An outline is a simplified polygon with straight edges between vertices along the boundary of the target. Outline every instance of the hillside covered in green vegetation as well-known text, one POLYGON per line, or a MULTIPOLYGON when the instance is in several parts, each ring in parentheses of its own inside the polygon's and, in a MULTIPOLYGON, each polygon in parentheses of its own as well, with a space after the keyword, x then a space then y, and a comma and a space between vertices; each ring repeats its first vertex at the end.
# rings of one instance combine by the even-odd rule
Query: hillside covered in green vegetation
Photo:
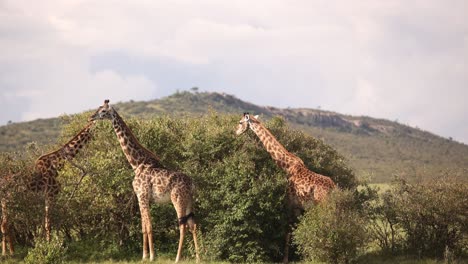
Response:
MULTIPOLYGON (((196 117, 209 112, 230 113, 239 114, 249 112, 260 115, 260 119, 267 120, 277 116, 282 117, 290 127, 302 130, 332 146, 349 161, 349 165, 354 169, 359 177, 369 178, 373 182, 388 182, 397 174, 401 176, 412 175, 411 177, 437 177, 448 172, 460 174, 468 168, 468 146, 449 139, 440 137, 428 132, 392 121, 362 116, 350 116, 328 111, 304 108, 290 108, 284 109, 272 107, 259 106, 239 99, 234 96, 220 93, 196 92, 190 92, 184 91, 159 99, 147 101, 135 101, 115 103, 114 107, 124 116, 131 117, 149 118, 156 115, 187 115, 196 117)), ((69 118, 65 117, 47 119, 39 119, 34 121, 10 124, 0 127, 0 151, 13 151, 32 141, 42 144, 55 144, 60 135, 60 128, 69 123, 69 118)))

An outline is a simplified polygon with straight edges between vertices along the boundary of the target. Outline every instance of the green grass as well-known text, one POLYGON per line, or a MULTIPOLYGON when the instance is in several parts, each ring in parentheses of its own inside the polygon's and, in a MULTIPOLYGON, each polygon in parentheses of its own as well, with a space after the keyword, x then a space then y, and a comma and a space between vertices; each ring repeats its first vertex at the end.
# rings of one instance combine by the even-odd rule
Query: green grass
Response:
MULTIPOLYGON (((74 256, 68 255, 69 260, 64 263, 71 264, 119 264, 146 263, 169 264, 174 263, 175 258, 175 254, 160 253, 153 262, 147 261, 149 260, 142 261, 139 252, 131 253, 131 256, 123 256, 116 258, 106 258, 102 256, 98 257, 98 259, 85 260, 78 258, 70 260, 74 256)), ((405 264, 429 264, 444 263, 440 260, 430 259, 418 259, 413 256, 395 256, 381 255, 375 252, 368 252, 368 253, 360 257, 357 263, 365 263, 388 264, 398 263, 405 264)), ((27 248, 18 247, 14 257, 4 257, 0 256, 0 264, 24 264, 23 258, 27 255, 27 248)), ((182 259, 179 263, 184 264, 195 264, 196 262, 194 258, 184 255, 182 259)), ((230 262, 222 261, 210 261, 202 259, 201 263, 212 264, 227 264, 230 262)), ((314 261, 293 262, 293 263, 316 264, 323 264, 325 263, 314 261)), ((468 263, 466 258, 465 260, 452 262, 453 263, 468 263)), ((81 254, 86 256, 86 251, 81 254)), ((94 253, 90 252, 88 253, 92 255, 94 253)))
MULTIPOLYGON (((89 264, 121 264, 142 263, 149 263, 168 264, 172 264, 174 263, 174 259, 167 258, 163 257, 158 257, 160 258, 156 258, 153 262, 147 261, 149 260, 143 261, 141 259, 129 261, 110 260, 100 261, 93 261, 85 262, 73 261, 67 262, 65 263, 72 264, 80 264, 84 263, 89 264)), ((189 264, 196 263, 196 261, 194 260, 182 260, 178 263, 185 264, 189 264)), ((203 263, 226 264, 229 262, 202 262, 203 263)))
MULTIPOLYGON (((143 263, 151 263, 166 264, 170 264, 174 263, 175 255, 174 258, 164 257, 157 257, 152 263, 148 260, 142 261, 139 257, 131 260, 116 260, 112 259, 104 260, 93 260, 88 261, 74 260, 64 262, 70 264, 120 264, 143 263)), ((19 264, 24 263, 22 259, 15 257, 9 258, 11 257, 0 257, 0 263, 5 264, 10 264, 17 263, 19 264)), ((187 259, 183 259, 178 263, 185 264, 193 264, 197 262, 194 260, 187 259)), ((230 262, 212 261, 209 262, 203 261, 200 263, 226 264, 230 262)))
MULTIPOLYGON (((396 264, 394 263, 403 264, 428 264, 445 263, 441 260, 429 259, 417 259, 413 257, 401 256, 394 257, 378 256, 370 254, 359 258, 358 263, 366 263, 387 264, 396 264)), ((456 263, 464 263, 462 262, 453 262, 456 263)))
MULTIPOLYGON (((414 257, 402 256, 398 256, 394 257, 377 255, 370 253, 359 258, 357 262, 358 263, 392 264, 396 263, 403 264, 433 264, 444 263, 443 260, 427 259, 418 259, 414 257)), ((149 260, 143 261, 137 257, 132 257, 131 260, 116 260, 112 259, 104 260, 97 260, 83 261, 77 260, 67 261, 64 263, 71 264, 122 264, 145 263, 170 264, 174 263, 175 257, 162 256, 156 258, 153 262, 147 261, 149 260)), ((4 264, 23 263, 22 259, 16 257, 12 258, 0 257, 0 263, 4 264)), ((183 259, 178 263, 185 264, 194 264, 196 263, 194 259, 183 259)), ((220 264, 227 264, 230 262, 216 261, 203 261, 202 259, 201 263, 220 264)), ((302 262, 296 262, 294 263, 315 264, 325 264, 320 262, 308 262, 304 261, 302 262)), ((452 262, 450 263, 465 263, 466 259, 452 262)))

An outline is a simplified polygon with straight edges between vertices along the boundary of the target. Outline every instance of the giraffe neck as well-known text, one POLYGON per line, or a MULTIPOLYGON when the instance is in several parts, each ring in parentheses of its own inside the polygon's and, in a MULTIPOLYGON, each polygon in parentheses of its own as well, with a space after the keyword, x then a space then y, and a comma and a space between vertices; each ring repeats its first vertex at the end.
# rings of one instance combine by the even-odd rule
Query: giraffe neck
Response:
POLYGON ((95 122, 91 122, 69 141, 60 148, 52 152, 41 156, 37 159, 35 164, 36 168, 39 172, 44 173, 49 170, 55 171, 59 170, 64 166, 65 160, 69 160, 73 159, 84 145, 89 142, 92 137, 91 130, 95 122))
POLYGON ((114 115, 112 119, 112 124, 115 132, 120 143, 122 149, 128 161, 135 171, 139 165, 149 163, 156 165, 160 167, 159 160, 153 153, 142 146, 132 132, 118 113, 114 111, 114 115))
POLYGON ((94 126, 94 122, 91 122, 84 128, 73 138, 62 147, 62 152, 65 158, 68 159, 73 159, 84 146, 86 144, 91 140, 92 136, 91 130, 94 126))
POLYGON ((282 144, 280 144, 278 140, 274 137, 268 129, 261 124, 257 122, 251 122, 250 127, 258 137, 263 144, 267 152, 269 152, 276 164, 289 174, 295 165, 299 164, 303 164, 302 160, 293 154, 287 151, 282 144))

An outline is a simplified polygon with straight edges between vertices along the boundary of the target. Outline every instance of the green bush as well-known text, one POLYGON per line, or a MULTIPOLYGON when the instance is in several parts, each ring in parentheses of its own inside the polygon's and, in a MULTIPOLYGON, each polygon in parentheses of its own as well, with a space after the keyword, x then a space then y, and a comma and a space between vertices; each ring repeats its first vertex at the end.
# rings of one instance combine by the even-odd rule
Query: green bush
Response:
POLYGON ((29 250, 27 255, 24 260, 25 264, 57 264, 64 263, 66 250, 67 250, 63 243, 63 239, 62 239, 55 235, 56 236, 52 236, 50 243, 41 237, 36 239, 34 247, 29 250))
POLYGON ((455 176, 443 175, 437 179, 425 180, 421 182, 409 182, 399 177, 392 185, 390 189, 380 195, 378 202, 374 203, 369 212, 370 217, 369 228, 372 237, 384 254, 400 255, 404 254, 419 258, 435 258, 449 260, 466 257, 468 248, 468 227, 467 223, 468 215, 468 202, 466 196, 468 192, 468 185, 455 176))
POLYGON ((308 260, 322 261, 329 263, 349 263, 354 261, 363 251, 368 241, 368 235, 366 227, 367 220, 361 197, 358 192, 334 190, 327 199, 318 205, 311 208, 305 213, 293 234, 293 240, 303 257, 308 260))
POLYGON ((44 203, 41 195, 34 193, 28 191, 28 187, 32 174, 32 165, 38 150, 35 144, 29 144, 23 152, 9 153, 1 153, 0 156, 0 188, 0 198, 5 199, 7 205, 9 226, 14 237, 15 244, 18 243, 22 245, 32 245, 33 241, 32 237, 35 234, 43 219, 44 203))
POLYGON ((440 178, 419 183, 409 183, 400 179, 395 185, 390 194, 395 201, 395 211, 397 220, 406 235, 405 240, 405 247, 407 251, 419 256, 432 257, 451 259, 449 258, 466 255, 468 247, 467 241, 468 227, 467 223, 468 215, 468 202, 467 197, 468 189, 468 185, 460 182, 459 180, 445 176, 440 178))
POLYGON ((390 191, 386 191, 380 195, 378 200, 373 204, 369 211, 369 224, 368 226, 371 237, 377 244, 383 254, 392 254, 394 255, 400 252, 403 247, 404 241, 404 232, 398 219, 397 210, 398 206, 396 196, 390 191))

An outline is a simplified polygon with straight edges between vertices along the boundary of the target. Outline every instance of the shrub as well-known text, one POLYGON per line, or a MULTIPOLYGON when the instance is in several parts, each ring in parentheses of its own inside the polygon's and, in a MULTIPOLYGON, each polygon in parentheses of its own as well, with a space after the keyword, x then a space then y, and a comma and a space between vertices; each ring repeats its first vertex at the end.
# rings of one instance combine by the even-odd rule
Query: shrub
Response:
POLYGON ((57 264, 64 263, 65 258, 66 248, 63 243, 63 239, 60 238, 56 236, 52 236, 51 241, 49 242, 42 238, 37 238, 34 247, 28 251, 28 253, 24 260, 25 264, 57 264))
POLYGON ((5 201, 7 205, 9 226, 12 233, 14 242, 24 245, 33 245, 32 234, 38 229, 37 227, 41 224, 44 207, 44 202, 40 199, 41 195, 27 191, 27 187, 32 174, 31 165, 34 160, 31 153, 35 147, 34 144, 29 144, 25 151, 16 153, 0 153, 0 178, 0 198, 5 201))
POLYGON ((395 211, 397 220, 406 235, 405 242, 405 246, 408 251, 416 253, 420 256, 442 258, 452 256, 460 256, 466 253, 468 247, 467 242, 468 227, 467 223, 468 215, 468 202, 467 197, 468 189, 468 185, 460 182, 454 178, 446 177, 441 178, 420 183, 415 183, 411 184, 401 179, 397 182, 390 194, 395 201, 395 211))
POLYGON ((334 190, 327 199, 318 205, 309 209, 302 218, 298 226, 294 232, 293 241, 297 245, 300 252, 306 259, 322 261, 329 263, 349 263, 355 260, 363 250, 368 240, 368 235, 366 231, 366 218, 358 192, 334 190))
POLYGON ((394 194, 388 190, 380 195, 378 200, 373 204, 369 211, 369 231, 372 238, 376 242, 383 254, 396 254, 402 249, 404 241, 404 234, 397 216, 397 200, 394 194))

